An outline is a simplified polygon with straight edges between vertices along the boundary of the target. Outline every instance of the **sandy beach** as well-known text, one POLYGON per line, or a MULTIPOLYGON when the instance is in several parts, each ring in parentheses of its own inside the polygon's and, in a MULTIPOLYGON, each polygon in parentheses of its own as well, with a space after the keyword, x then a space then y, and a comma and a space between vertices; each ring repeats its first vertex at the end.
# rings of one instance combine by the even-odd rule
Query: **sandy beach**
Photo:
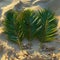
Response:
MULTIPOLYGON (((56 60, 60 60, 60 10, 59 6, 60 6, 58 2, 57 4, 54 8, 55 3, 57 2, 54 2, 54 4, 50 4, 52 3, 51 1, 49 6, 45 3, 41 3, 41 6, 39 5, 40 3, 37 5, 32 6, 28 7, 25 8, 30 9, 31 9, 35 10, 36 8, 39 9, 39 7, 45 6, 42 8, 48 8, 46 6, 50 7, 53 11, 55 11, 58 22, 58 27, 57 25, 58 29, 58 33, 57 31, 58 34, 57 39, 49 43, 45 43, 46 46, 52 48, 54 48, 54 51, 53 52, 49 51, 48 52, 39 50, 39 46, 40 48, 39 44, 40 44, 38 40, 33 40, 32 43, 32 48, 30 49, 23 49, 25 50, 21 51, 18 45, 6 39, 6 35, 2 32, 4 32, 3 27, 2 20, 5 13, 6 12, 9 10, 14 8, 15 6, 19 1, 19 0, 12 0, 14 1, 10 0, 6 0, 5 2, 5 0, 2 2, 0 2, 0 9, 2 12, 0 14, 1 15, 0 20, 0 60, 49 60, 49 59, 53 60, 55 56, 56 58, 57 56, 56 60), (56 12, 55 10, 56 7, 56 12), (52 5, 52 9, 51 7, 52 5)), ((26 44, 28 43, 28 42, 25 38, 23 42, 21 43, 26 44)), ((24 2, 24 0, 20 0, 22 1, 25 3, 27 1, 29 0, 27 0, 24 2)), ((59 3, 59 0, 58 1, 59 3)))

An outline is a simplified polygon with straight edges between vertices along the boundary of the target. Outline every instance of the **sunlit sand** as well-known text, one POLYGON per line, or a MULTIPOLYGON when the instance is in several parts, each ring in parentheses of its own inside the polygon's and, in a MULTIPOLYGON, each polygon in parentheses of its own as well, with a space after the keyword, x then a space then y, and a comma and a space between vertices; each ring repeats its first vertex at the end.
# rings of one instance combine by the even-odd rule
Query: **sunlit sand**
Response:
MULTIPOLYGON (((23 52, 22 51, 20 51, 20 49, 19 49, 18 45, 14 43, 11 42, 6 39, 6 36, 3 34, 4 30, 3 30, 3 26, 0 26, 0 47, 2 46, 2 48, 0 48, 0 52, 1 54, 0 54, 0 60, 8 60, 9 57, 9 60, 15 59, 14 60, 18 60, 17 58, 19 58, 20 60, 23 60, 24 59, 26 60, 26 57, 28 57, 28 60, 30 59, 31 60, 30 58, 34 59, 34 60, 37 59, 38 60, 38 58, 40 59, 43 60, 43 59, 40 58, 43 56, 43 57, 48 57, 48 58, 51 57, 51 56, 48 56, 47 53, 44 52, 41 52, 39 51, 39 41, 35 41, 34 40, 32 42, 33 44, 32 48, 34 48, 32 50, 28 50, 32 54, 28 55, 27 50, 25 50, 23 52), (15 53, 18 57, 16 58, 14 55, 15 53), (8 56, 8 53, 11 52, 10 54, 12 54, 8 56), (37 57, 39 57, 37 58, 37 57), (12 52, 11 51, 12 51, 12 52)), ((8 10, 13 9, 17 3, 19 3, 19 0, 14 0, 12 1, 12 0, 6 0, 7 2, 4 3, 4 2, 0 3, 0 7, 2 9, 2 14, 1 15, 2 17, 0 18, 0 21, 2 21, 1 18, 3 18, 4 15, 6 11, 7 12, 8 10)), ((52 54, 52 58, 53 56, 57 56, 60 59, 60 36, 58 36, 58 39, 50 43, 46 43, 47 46, 49 46, 49 47, 55 47, 56 50, 54 51, 54 53, 52 54)), ((58 22, 58 28, 60 28, 60 8, 59 7, 60 7, 60 2, 58 3, 57 2, 54 2, 54 4, 51 4, 52 1, 50 3, 50 5, 46 5, 51 8, 53 11, 55 11, 58 22), (57 7, 58 4, 59 4, 59 6, 57 7), (56 6, 55 6, 55 3, 56 3, 56 6), (56 12, 55 9, 56 9, 56 12)), ((26 7, 25 9, 32 9, 32 10, 35 10, 35 9, 38 10, 38 9, 41 9, 42 6, 40 6, 39 4, 37 6, 35 5, 35 6, 26 7)), ((30 0, 21 0, 23 3, 26 3, 29 2, 30 0)), ((27 42, 25 38, 24 42, 23 42, 25 44, 27 42)), ((36 0, 33 3, 39 0, 36 0)), ((44 3, 42 3, 44 7, 44 3)), ((60 32, 58 33, 60 35, 60 32)), ((57 1, 57 0, 54 0, 57 1)), ((46 7, 47 8, 47 7, 46 7)), ((1 23, 2 24, 2 23, 1 23)), ((60 31, 60 30, 59 30, 60 31)))

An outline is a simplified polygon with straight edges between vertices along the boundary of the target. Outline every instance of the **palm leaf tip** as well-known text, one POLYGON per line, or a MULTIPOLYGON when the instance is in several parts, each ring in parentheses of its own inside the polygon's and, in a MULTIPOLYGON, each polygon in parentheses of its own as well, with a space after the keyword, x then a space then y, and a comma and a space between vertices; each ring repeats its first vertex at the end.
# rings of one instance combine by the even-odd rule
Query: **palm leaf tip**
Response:
POLYGON ((57 29, 57 19, 55 17, 54 13, 52 11, 44 9, 45 10, 39 11, 39 17, 41 20, 40 24, 41 22, 41 28, 40 28, 38 36, 41 42, 45 42, 54 40, 54 39, 57 34, 56 35, 57 29))
POLYGON ((8 37, 7 38, 12 41, 17 43, 17 39, 18 40, 21 42, 23 39, 23 35, 22 31, 23 33, 20 21, 22 20, 17 19, 18 15, 18 12, 13 10, 11 10, 6 13, 6 17, 4 23, 4 28, 5 32, 8 37))

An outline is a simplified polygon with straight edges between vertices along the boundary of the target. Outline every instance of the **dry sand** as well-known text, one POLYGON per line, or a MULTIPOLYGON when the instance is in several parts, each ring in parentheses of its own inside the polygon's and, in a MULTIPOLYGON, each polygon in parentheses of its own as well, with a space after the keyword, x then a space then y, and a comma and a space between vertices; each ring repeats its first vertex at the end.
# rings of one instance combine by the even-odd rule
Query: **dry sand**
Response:
MULTIPOLYGON (((56 56, 57 57, 56 60, 60 60, 60 30, 58 29, 58 34, 59 34, 58 38, 55 41, 49 43, 45 43, 45 45, 47 45, 48 47, 54 47, 55 49, 52 54, 50 54, 51 52, 44 52, 44 51, 39 50, 39 41, 38 40, 34 40, 32 42, 33 45, 32 45, 32 49, 31 50, 28 49, 28 50, 24 50, 24 51, 22 51, 19 49, 19 46, 17 44, 11 42, 6 39, 6 36, 3 33, 4 30, 3 30, 3 26, 2 23, 0 22, 0 60, 13 60, 14 59, 14 60, 29 60, 30 59, 30 60, 44 60, 45 59, 45 60, 48 60, 49 58, 52 58, 56 56), (29 54, 28 52, 30 52, 29 54), (49 56, 48 54, 50 54, 49 56), (27 51, 28 51, 28 52, 27 51), (43 59, 42 59, 43 58, 43 59), (58 58, 58 59, 57 59, 58 58)), ((4 15, 4 13, 10 9, 14 8, 15 5, 19 2, 19 0, 17 1, 17 0, 13 0, 13 3, 12 0, 6 0, 6 1, 4 0, 3 2, 0 2, 0 7, 2 9, 2 17, 4 15), (5 2, 4 1, 5 1, 5 2)), ((50 2, 50 5, 49 5, 50 7, 52 6, 52 7, 55 7, 56 8, 56 11, 55 12, 56 12, 56 16, 58 19, 59 22, 58 22, 58 28, 60 28, 60 8, 59 8, 60 5, 57 7, 57 6, 55 6, 55 3, 52 5, 51 3, 52 3, 52 1, 50 2)), ((32 6, 32 9, 35 9, 41 7, 43 5, 44 6, 47 8, 46 6, 44 5, 45 3, 42 3, 42 5, 41 6, 39 5, 40 3, 38 3, 38 5, 34 5, 34 6, 32 6)), ((25 45, 28 41, 25 38, 23 42, 25 45)), ((25 3, 26 1, 28 1, 28 0, 26 0, 26 1, 25 0, 22 0, 23 2, 25 3), (25 2, 24 2, 25 1, 25 2)), ((31 9, 31 6, 30 7, 26 7, 31 9)), ((52 8, 54 12, 54 8, 52 8)), ((34 2, 34 0, 32 2, 34 2)), ((56 5, 58 5, 58 3, 56 5)), ((2 20, 0 19, 0 21, 2 20)), ((35 0, 38 1, 38 0, 35 0)), ((58 0, 59 1, 59 0, 58 0)))

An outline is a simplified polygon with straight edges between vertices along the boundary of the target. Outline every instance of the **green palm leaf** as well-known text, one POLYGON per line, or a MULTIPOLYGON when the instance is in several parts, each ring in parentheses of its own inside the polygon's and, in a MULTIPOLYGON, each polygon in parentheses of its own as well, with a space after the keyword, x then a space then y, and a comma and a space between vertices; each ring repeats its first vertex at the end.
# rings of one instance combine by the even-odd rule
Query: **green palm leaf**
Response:
POLYGON ((38 11, 38 13, 30 10, 24 10, 19 12, 12 10, 11 10, 6 13, 6 17, 4 22, 5 32, 8 37, 8 39, 15 42, 19 44, 19 46, 20 46, 23 39, 26 38, 27 38, 30 43, 34 38, 38 38, 40 42, 48 42, 54 40, 56 35, 58 34, 56 34, 57 30, 57 23, 56 19, 54 15, 55 14, 50 11, 45 9, 42 10, 38 11))
MULTIPOLYGON (((37 35, 41 42, 46 42, 54 40, 56 35, 58 34, 56 34, 57 30, 57 19, 55 17, 53 12, 49 10, 44 9, 44 10, 39 11, 39 14, 38 15, 41 21, 39 24, 36 25, 40 26, 39 25, 40 23, 41 25, 40 24, 41 27, 40 28, 37 33, 37 35)), ((38 28, 39 28, 39 27, 38 27, 38 28)))
MULTIPOLYGON (((37 18, 36 14, 33 11, 30 10, 26 10, 21 13, 20 17, 23 17, 23 18, 21 18, 22 19, 21 21, 23 21, 22 27, 23 27, 24 36, 26 38, 30 41, 35 37, 36 29, 37 28, 37 25, 36 25, 37 21, 36 21, 37 19, 36 18, 37 18)), ((19 19, 20 19, 20 18, 19 19)))
POLYGON ((21 20, 16 18, 18 18, 18 12, 14 11, 15 10, 11 10, 6 13, 6 17, 4 23, 5 28, 4 29, 7 36, 8 40, 10 40, 14 42, 19 44, 20 45, 23 39, 24 35, 22 29, 20 20, 21 22, 21 20))

